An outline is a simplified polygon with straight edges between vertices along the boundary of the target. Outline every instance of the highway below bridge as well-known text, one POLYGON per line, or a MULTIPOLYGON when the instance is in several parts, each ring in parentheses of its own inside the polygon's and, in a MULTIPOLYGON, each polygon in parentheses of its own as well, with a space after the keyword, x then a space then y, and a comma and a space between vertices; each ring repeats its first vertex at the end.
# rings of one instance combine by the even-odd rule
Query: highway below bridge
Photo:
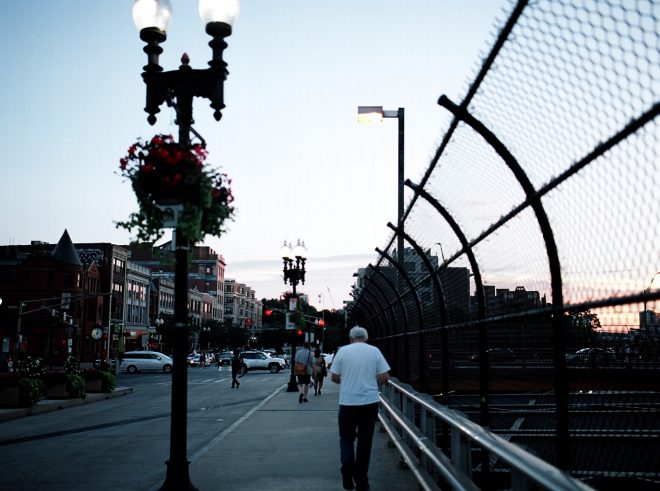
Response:
MULTIPOLYGON (((660 490, 660 370, 656 368, 638 368, 616 367, 603 368, 573 367, 568 370, 569 380, 569 415, 570 473, 596 489, 607 490, 633 489, 638 490, 660 490)), ((487 410, 490 431, 518 445, 547 462, 553 463, 556 447, 556 402, 552 388, 554 381, 552 367, 541 364, 533 367, 495 365, 490 368, 489 391, 487 410)), ((465 365, 454 367, 450 374, 451 386, 449 407, 461 412, 474 422, 480 423, 481 415, 478 368, 465 365)), ((507 478, 505 470, 500 468, 496 462, 491 462, 491 480, 498 481, 498 469, 504 482, 507 478)), ((440 381, 432 374, 428 383, 438 402, 440 381)))

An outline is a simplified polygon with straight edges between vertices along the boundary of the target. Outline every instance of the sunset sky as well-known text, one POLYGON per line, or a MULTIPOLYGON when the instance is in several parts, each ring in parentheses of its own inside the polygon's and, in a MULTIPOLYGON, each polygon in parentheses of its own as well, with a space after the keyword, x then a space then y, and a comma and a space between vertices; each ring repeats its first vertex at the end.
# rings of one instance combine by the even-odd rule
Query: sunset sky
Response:
MULTIPOLYGON (((427 166, 441 135, 440 128, 447 115, 435 104, 441 93, 459 101, 507 14, 509 2, 502 0, 244 0, 225 54, 230 74, 225 85, 225 108, 220 124, 214 121, 207 101, 195 100, 195 128, 208 142, 209 160, 231 176, 238 214, 225 236, 204 241, 227 261, 226 275, 254 288, 259 298, 278 297, 284 289, 279 252, 283 241, 305 240, 308 250, 308 277, 302 289, 316 307, 340 308, 353 283, 352 273, 374 259, 374 247, 382 247, 390 233, 385 223, 396 220, 396 119, 375 126, 357 125, 357 105, 381 105, 388 109, 406 108, 406 177, 418 178, 427 166)), ((140 76, 146 57, 131 17, 132 0, 46 2, 39 0, 0 3, 0 47, 3 63, 0 91, 3 111, 0 126, 6 145, 1 160, 4 192, 0 195, 2 244, 24 244, 37 239, 55 244, 66 228, 74 242, 128 243, 132 236, 113 225, 138 209, 129 184, 118 176, 118 160, 138 137, 177 132, 172 110, 163 106, 156 125, 150 128, 143 111, 145 88, 140 76)), ((179 66, 182 53, 187 52, 194 68, 205 68, 211 51, 194 1, 172 0, 174 15, 160 64, 168 71, 179 66)))

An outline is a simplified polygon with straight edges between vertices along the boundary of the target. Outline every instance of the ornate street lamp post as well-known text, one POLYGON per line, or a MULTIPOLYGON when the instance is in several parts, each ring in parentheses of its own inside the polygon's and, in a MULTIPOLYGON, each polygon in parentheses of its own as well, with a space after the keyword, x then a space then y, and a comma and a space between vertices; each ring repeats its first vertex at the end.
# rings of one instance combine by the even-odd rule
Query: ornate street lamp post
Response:
MULTIPOLYGON (((300 283, 304 284, 305 278, 306 246, 298 239, 297 245, 292 248, 290 243, 284 242, 281 251, 283 262, 283 276, 285 284, 289 283, 292 287, 293 298, 297 298, 297 285, 300 283)), ((296 377, 294 373, 296 350, 296 334, 295 330, 292 337, 291 370, 289 384, 288 382, 287 392, 298 392, 296 377)))
MULTIPOLYGON (((181 65, 178 70, 164 71, 159 64, 159 56, 163 51, 160 45, 165 41, 172 17, 172 8, 169 0, 135 0, 133 8, 133 19, 142 39, 147 44, 144 48, 148 61, 142 76, 147 88, 145 110, 149 124, 154 124, 161 105, 165 102, 176 109, 176 123, 179 128, 179 145, 190 147, 190 135, 193 118, 193 96, 210 99, 215 119, 219 121, 224 107, 223 85, 227 75, 227 66, 222 57, 226 44, 224 39, 232 33, 232 23, 238 15, 239 0, 198 0, 199 12, 207 32, 213 39, 208 43, 212 50, 212 57, 208 69, 191 69, 187 53, 182 56, 181 65)), ((186 359, 188 348, 188 250, 189 240, 178 226, 175 235, 175 291, 174 326, 172 335, 173 355, 170 449, 166 478, 161 490, 196 490, 189 478, 189 462, 187 458, 187 372, 186 359)))

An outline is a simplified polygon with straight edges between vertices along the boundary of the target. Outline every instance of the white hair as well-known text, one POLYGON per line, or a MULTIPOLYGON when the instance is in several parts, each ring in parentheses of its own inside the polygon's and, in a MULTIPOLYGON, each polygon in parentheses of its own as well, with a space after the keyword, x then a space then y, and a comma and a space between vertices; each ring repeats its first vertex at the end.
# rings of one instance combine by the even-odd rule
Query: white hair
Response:
POLYGON ((349 338, 352 339, 362 339, 367 340, 368 338, 368 333, 366 329, 360 326, 356 325, 350 330, 349 334, 349 338))

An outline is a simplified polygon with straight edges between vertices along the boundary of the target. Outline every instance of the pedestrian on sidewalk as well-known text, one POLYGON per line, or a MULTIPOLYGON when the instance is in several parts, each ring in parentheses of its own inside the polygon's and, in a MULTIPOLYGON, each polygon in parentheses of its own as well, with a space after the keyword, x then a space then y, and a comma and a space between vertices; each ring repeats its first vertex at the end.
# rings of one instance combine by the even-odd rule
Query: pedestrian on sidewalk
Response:
POLYGON ((330 371, 332 381, 340 385, 338 423, 339 427, 341 470, 344 489, 361 491, 369 489, 368 472, 373 436, 379 405, 379 386, 388 380, 390 367, 379 349, 366 343, 368 336, 367 330, 357 325, 349 331, 350 344, 342 347, 338 351, 334 357, 330 371), (357 449, 354 444, 357 436, 357 449))
POLYGON ((309 348, 310 348, 309 342, 305 341, 303 344, 303 348, 297 351, 294 363, 298 366, 304 364, 304 369, 302 373, 296 374, 299 393, 299 403, 308 402, 307 395, 313 369, 312 354, 309 348))
POLYGON ((237 377, 240 372, 241 368, 240 352, 237 348, 233 350, 233 355, 231 361, 231 365, 232 383, 231 388, 239 388, 240 384, 237 379, 237 377))
POLYGON ((321 352, 319 348, 314 349, 313 366, 313 370, 312 377, 314 384, 314 395, 320 395, 323 384, 324 379, 327 374, 326 364, 324 359, 321 355, 321 352))

